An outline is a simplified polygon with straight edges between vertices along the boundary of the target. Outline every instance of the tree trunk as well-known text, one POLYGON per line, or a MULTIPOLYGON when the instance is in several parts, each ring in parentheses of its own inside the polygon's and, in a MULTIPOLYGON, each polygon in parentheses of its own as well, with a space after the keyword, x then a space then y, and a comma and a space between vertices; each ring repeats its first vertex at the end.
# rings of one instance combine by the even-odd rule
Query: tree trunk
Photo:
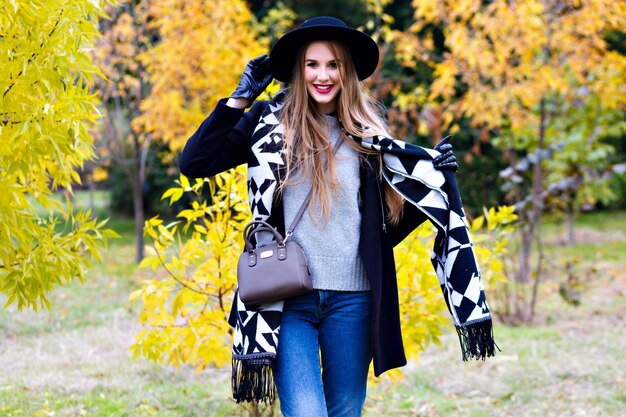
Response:
POLYGON ((144 147, 142 147, 138 137, 135 134, 134 139, 135 161, 135 177, 131 180, 133 192, 135 226, 136 238, 136 259, 137 263, 140 263, 144 256, 144 243, 143 230, 145 219, 144 214, 143 191, 144 185, 146 178, 146 168, 148 149, 144 147))
POLYGON ((531 298, 530 303, 528 321, 533 321, 535 314, 535 309, 538 297, 539 292, 539 288, 542 277, 544 257, 542 241, 541 240, 541 230, 542 229, 538 228, 537 235, 539 239, 537 242, 537 248, 538 254, 536 271, 535 280, 533 285, 531 298))
POLYGON ((570 246, 574 245, 575 241, 574 231, 575 217, 576 214, 573 202, 568 205, 568 209, 566 215, 567 239, 566 246, 570 246))
MULTIPOLYGON (((543 97, 540 102, 540 113, 538 145, 536 152, 537 158, 532 168, 531 202, 526 208, 523 220, 528 226, 521 228, 521 246, 519 266, 516 276, 516 280, 519 285, 519 295, 520 299, 517 304, 516 313, 517 319, 526 322, 532 320, 538 287, 538 282, 535 281, 531 294, 527 294, 527 286, 531 280, 531 265, 532 245, 533 241, 537 242, 538 252, 537 274, 541 269, 543 257, 540 233, 543 209, 544 177, 543 158, 545 146, 545 126, 547 117, 545 105, 547 101, 543 97)), ((536 275, 535 280, 540 279, 536 275)))
MULTIPOLYGON (((519 265, 516 276, 516 285, 512 294, 514 298, 513 303, 513 318, 515 322, 527 322, 530 314, 527 294, 526 290, 530 281, 531 269, 530 262, 532 251, 532 246, 534 231, 533 224, 533 220, 528 216, 525 221, 527 226, 520 229, 521 237, 521 244, 519 265)), ((526 213, 529 215, 532 213, 526 213)))
POLYGON ((136 239, 136 262, 140 263, 144 256, 144 240, 143 231, 145 219, 144 217, 143 190, 142 183, 134 185, 132 188, 133 192, 133 197, 134 215, 136 239))

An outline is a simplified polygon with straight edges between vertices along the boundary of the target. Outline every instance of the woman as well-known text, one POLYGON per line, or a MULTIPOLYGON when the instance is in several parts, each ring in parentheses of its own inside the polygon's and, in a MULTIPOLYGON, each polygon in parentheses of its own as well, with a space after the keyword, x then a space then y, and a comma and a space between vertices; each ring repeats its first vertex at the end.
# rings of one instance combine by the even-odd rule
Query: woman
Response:
MULTIPOLYGON (((384 121, 360 83, 374 72, 378 63, 378 46, 368 35, 349 27, 341 20, 329 17, 315 17, 280 38, 269 55, 253 59, 245 69, 239 85, 230 98, 223 99, 187 143, 180 159, 180 172, 189 177, 211 176, 243 163, 248 163, 250 203, 254 220, 266 220, 282 234, 310 190, 313 196, 292 237, 303 248, 310 266, 314 291, 267 306, 247 306, 236 297, 229 322, 235 327, 233 388, 236 400, 272 400, 271 371, 274 375, 282 413, 286 416, 360 416, 365 398, 369 363, 373 357, 375 375, 406 364, 401 335, 393 247, 432 214, 413 200, 413 193, 398 182, 392 189, 388 165, 381 155, 386 152, 400 154, 414 151, 420 154, 415 163, 426 164, 429 175, 443 180, 444 176, 431 168, 448 170, 447 178, 452 176, 457 166, 449 145, 445 144, 435 151, 409 148, 400 142, 388 139, 384 121), (274 78, 290 85, 271 101, 254 101, 274 78), (334 155, 333 148, 338 140, 344 140, 334 155)), ((468 355, 485 356, 484 349, 468 355)))

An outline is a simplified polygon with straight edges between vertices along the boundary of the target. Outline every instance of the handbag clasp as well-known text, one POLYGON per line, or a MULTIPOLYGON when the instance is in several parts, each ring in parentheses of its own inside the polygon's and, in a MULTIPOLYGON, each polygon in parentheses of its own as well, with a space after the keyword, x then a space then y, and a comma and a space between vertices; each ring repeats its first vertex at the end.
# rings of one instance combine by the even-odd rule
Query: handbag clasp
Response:
POLYGON ((253 267, 255 266, 257 262, 257 258, 255 253, 253 252, 252 252, 248 254, 248 265, 249 267, 253 267))
POLYGON ((285 260, 287 256, 286 246, 284 244, 282 245, 278 245, 278 260, 285 260))

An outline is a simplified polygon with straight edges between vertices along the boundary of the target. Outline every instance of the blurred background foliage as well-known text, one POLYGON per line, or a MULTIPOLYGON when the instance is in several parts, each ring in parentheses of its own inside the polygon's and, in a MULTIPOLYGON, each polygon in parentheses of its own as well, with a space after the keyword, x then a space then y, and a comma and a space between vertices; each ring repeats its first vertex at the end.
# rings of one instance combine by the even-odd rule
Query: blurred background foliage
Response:
MULTIPOLYGON (((411 27, 417 21, 414 17, 415 10, 410 0, 380 1, 345 0, 324 2, 287 0, 283 1, 252 0, 246 3, 251 11, 248 31, 256 30, 266 52, 276 39, 277 35, 313 16, 326 14, 341 17, 350 25, 378 35, 383 52, 379 71, 368 83, 372 93, 387 109, 391 132, 402 139, 422 145, 429 146, 446 134, 453 133, 453 147, 460 161, 459 182, 467 211, 470 216, 481 214, 482 207, 515 202, 507 198, 510 185, 499 173, 510 165, 506 150, 499 144, 493 144, 502 131, 485 129, 475 124, 469 116, 455 117, 453 132, 449 128, 444 132, 447 115, 429 105, 430 87, 436 77, 432 67, 407 46, 409 38, 432 39, 432 55, 443 56, 448 52, 444 34, 444 22, 429 22, 416 33, 411 27), (405 64, 402 54, 412 54, 410 65, 405 64), (394 35, 381 42, 380 38, 385 31, 394 35), (372 4, 382 6, 381 10, 374 12, 372 4), (281 12, 289 14, 289 18, 282 20, 281 12)), ((624 174, 619 169, 607 176, 612 197, 599 199, 592 198, 582 204, 586 210, 626 208, 626 198, 623 194, 624 174)), ((613 149, 606 158, 609 164, 618 165, 626 159, 625 139, 619 118, 623 116, 623 107, 614 113, 614 128, 604 133, 599 142, 613 149)), ((606 42, 607 50, 624 55, 625 33, 612 28, 604 32, 601 41, 606 42)), ((159 138, 166 142, 177 141, 173 154, 166 154, 163 160, 163 172, 172 174, 176 167, 177 154, 187 137, 182 133, 174 138, 159 138)), ((222 95, 226 97, 236 83, 236 79, 246 62, 253 54, 239 59, 239 68, 235 65, 219 71, 222 76, 228 73, 231 81, 221 83, 223 87, 222 95)), ((142 189, 157 194, 164 192, 169 183, 145 179, 150 183, 142 189)), ((116 199, 116 213, 132 213, 132 202, 128 198, 116 199)), ((120 195, 131 195, 129 185, 118 181, 108 181, 108 185, 115 187, 120 195)), ((203 107, 202 115, 207 116, 213 99, 209 99, 203 107)), ((197 123, 185 123, 184 131, 188 135, 197 123)), ((162 207, 152 213, 166 214, 167 207, 162 207)), ((129 6, 121 5, 119 11, 129 6)))

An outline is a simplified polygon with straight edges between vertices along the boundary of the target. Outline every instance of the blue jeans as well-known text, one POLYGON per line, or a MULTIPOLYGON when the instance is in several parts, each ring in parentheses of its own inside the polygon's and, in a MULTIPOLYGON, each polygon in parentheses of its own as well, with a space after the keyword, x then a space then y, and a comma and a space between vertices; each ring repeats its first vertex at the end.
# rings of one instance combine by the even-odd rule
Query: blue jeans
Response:
POLYGON ((275 378, 281 411, 285 417, 352 417, 361 416, 366 393, 367 377, 371 359, 370 330, 371 301, 370 292, 354 292, 315 290, 310 293, 285 300, 281 324, 275 371, 275 378))

